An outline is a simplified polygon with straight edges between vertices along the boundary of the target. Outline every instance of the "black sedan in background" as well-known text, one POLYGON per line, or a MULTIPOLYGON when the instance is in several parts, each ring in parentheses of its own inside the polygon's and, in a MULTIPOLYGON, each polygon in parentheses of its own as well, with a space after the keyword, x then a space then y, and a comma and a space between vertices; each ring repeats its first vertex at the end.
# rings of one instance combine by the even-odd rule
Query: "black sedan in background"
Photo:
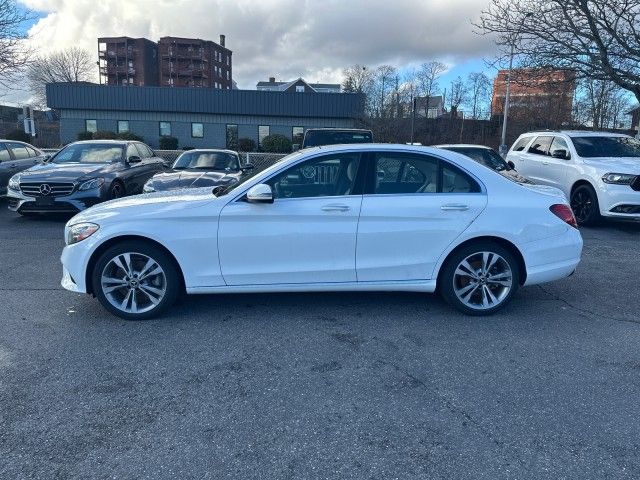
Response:
POLYGON ((197 149, 187 151, 178 157, 170 170, 157 174, 144 185, 143 191, 147 193, 151 192, 175 190, 187 188, 225 186, 238 182, 244 173, 253 168, 251 164, 241 166, 239 155, 235 151, 211 149, 197 149))
POLYGON ((24 215, 52 212, 76 213, 102 201, 142 192, 144 183, 155 174, 166 168, 162 159, 156 156, 148 146, 140 142, 128 141, 95 140, 71 143, 56 153, 47 163, 34 166, 10 178, 8 186, 9 209, 24 215))
POLYGON ((510 179, 520 183, 530 184, 534 183, 517 172, 513 164, 504 160, 499 153, 489 147, 480 145, 464 144, 452 144, 450 145, 435 145, 435 147, 444 149, 462 154, 491 169, 510 179))
POLYGON ((11 140, 0 139, 0 196, 6 195, 8 182, 11 177, 17 173, 44 161, 49 158, 45 153, 27 143, 11 140))

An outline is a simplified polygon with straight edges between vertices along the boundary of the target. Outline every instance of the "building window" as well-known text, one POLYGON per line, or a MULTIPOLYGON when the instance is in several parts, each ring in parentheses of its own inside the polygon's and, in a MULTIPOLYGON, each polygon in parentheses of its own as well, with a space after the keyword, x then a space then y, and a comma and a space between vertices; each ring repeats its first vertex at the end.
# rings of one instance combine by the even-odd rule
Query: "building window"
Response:
POLYGON ((236 150, 238 147, 238 125, 234 124, 228 124, 226 127, 226 149, 236 150))
POLYGON ((269 136, 270 132, 270 127, 268 126, 260 125, 258 128, 258 134, 259 146, 261 147, 263 141, 265 137, 269 136))
POLYGON ((298 149, 302 144, 304 135, 304 127, 293 127, 292 130, 292 142, 294 145, 298 145, 298 149))
POLYGON ((304 93, 305 91, 305 87, 302 85, 297 85, 296 88, 296 92, 299 93, 304 93))
POLYGON ((227 81, 228 80, 230 80, 230 73, 227 69, 226 74, 227 81))
POLYGON ((93 133, 97 131, 97 120, 85 120, 85 129, 87 132, 91 132, 93 133))
POLYGON ((191 126, 191 134, 192 138, 203 138, 204 134, 204 130, 203 125, 202 123, 192 123, 191 126))
POLYGON ((117 133, 127 133, 130 131, 129 128, 129 121, 118 121, 117 126, 117 133))
POLYGON ((171 136, 171 123, 169 122, 159 122, 159 130, 160 136, 171 136))

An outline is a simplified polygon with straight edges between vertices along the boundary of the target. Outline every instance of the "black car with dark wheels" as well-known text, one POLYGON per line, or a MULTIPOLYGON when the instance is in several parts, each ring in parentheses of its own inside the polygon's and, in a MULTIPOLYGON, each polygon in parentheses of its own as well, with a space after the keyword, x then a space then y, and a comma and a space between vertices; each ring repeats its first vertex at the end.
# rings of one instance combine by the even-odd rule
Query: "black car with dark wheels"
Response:
POLYGON ((164 160, 158 156, 144 143, 131 141, 92 140, 72 143, 60 150, 45 164, 37 165, 15 175, 9 181, 8 187, 9 209, 24 215, 55 212, 64 213, 76 213, 98 203, 127 195, 141 193, 144 185, 152 176, 166 169, 164 160))

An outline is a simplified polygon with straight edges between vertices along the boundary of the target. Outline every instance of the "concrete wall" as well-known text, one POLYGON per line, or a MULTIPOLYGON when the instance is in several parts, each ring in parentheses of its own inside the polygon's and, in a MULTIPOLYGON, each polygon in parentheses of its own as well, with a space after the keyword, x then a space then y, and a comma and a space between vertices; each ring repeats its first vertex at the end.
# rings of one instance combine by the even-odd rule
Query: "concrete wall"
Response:
POLYGON ((130 132, 142 136, 145 142, 155 149, 159 147, 159 121, 171 122, 172 136, 178 138, 180 147, 187 146, 198 148, 226 148, 226 124, 238 124, 238 138, 251 138, 258 144, 258 125, 269 125, 271 134, 282 134, 292 139, 292 127, 317 128, 322 127, 351 128, 355 127, 353 119, 329 118, 280 117, 258 116, 146 112, 107 111, 99 110, 60 110, 60 139, 63 144, 75 141, 79 132, 85 131, 85 119, 97 120, 97 129, 117 132, 117 120, 128 120, 130 132), (191 138, 191 122, 204 124, 204 138, 191 138))

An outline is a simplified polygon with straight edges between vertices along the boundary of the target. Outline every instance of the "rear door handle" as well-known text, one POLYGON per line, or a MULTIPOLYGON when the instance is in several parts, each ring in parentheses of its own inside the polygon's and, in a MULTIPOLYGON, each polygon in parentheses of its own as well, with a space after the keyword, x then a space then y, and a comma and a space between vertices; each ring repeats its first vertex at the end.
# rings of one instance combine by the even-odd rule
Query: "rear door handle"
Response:
POLYGON ((469 205, 459 204, 445 204, 441 206, 441 210, 446 211, 465 211, 469 209, 469 205))
POLYGON ((545 165, 549 165, 549 162, 545 161, 543 161, 542 164, 545 165))
POLYGON ((16 168, 18 165, 14 163, 15 164, 10 164, 10 168, 16 168))
POLYGON ((340 204, 330 204, 322 207, 322 211, 330 212, 333 211, 345 212, 350 210, 350 208, 348 205, 340 204))

